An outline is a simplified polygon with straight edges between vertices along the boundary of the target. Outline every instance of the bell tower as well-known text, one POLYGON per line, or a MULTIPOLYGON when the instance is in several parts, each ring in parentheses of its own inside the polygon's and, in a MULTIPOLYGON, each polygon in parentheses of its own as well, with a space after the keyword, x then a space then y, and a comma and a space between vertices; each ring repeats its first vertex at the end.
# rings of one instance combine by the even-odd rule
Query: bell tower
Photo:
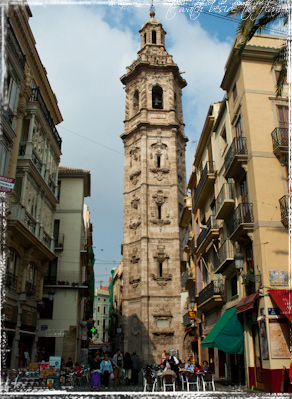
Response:
POLYGON ((155 11, 151 8, 150 17, 140 29, 141 46, 137 58, 126 70, 126 74, 120 78, 126 90, 125 125, 122 137, 125 151, 124 182, 123 256, 123 316, 124 352, 136 350, 143 361, 150 363, 160 361, 162 351, 170 348, 181 350, 183 331, 181 309, 181 275, 180 268, 182 239, 179 226, 179 218, 186 192, 185 161, 185 147, 187 139, 184 133, 184 128, 181 97, 186 81, 182 78, 178 67, 165 49, 165 32, 159 20, 155 19, 155 11))

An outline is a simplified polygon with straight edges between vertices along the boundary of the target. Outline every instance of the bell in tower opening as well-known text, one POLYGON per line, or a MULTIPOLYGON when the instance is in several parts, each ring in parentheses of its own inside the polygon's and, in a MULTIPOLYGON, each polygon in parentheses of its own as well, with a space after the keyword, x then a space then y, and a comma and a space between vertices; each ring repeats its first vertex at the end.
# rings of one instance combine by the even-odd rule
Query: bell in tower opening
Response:
POLYGON ((145 22, 140 30, 141 47, 137 54, 137 58, 127 69, 127 73, 120 78, 125 87, 126 99, 124 131, 121 137, 124 144, 125 155, 124 180, 123 262, 123 317, 124 351, 129 352, 136 350, 144 363, 152 364, 159 362, 164 350, 175 349, 181 353, 184 334, 181 310, 181 280, 182 234, 179 225, 179 211, 183 206, 183 200, 186 194, 185 159, 185 147, 187 139, 184 133, 182 106, 182 90, 186 85, 186 81, 182 78, 178 67, 165 49, 165 31, 151 8, 150 18, 145 22))

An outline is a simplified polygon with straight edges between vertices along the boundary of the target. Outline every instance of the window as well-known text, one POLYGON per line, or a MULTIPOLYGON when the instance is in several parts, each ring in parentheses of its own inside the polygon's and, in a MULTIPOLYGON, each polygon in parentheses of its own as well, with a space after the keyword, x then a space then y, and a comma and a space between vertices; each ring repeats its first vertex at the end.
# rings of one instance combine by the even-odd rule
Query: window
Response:
POLYGON ((159 264, 159 277, 162 277, 163 275, 163 264, 161 261, 159 264))
POLYGON ((146 45, 147 40, 146 31, 144 34, 144 42, 146 45))
POLYGON ((15 105, 16 104, 17 92, 18 89, 16 83, 13 79, 12 76, 10 79, 8 93, 8 103, 10 110, 14 111, 15 105))
POLYGON ((106 302, 106 298, 104 298, 104 302, 106 302))
POLYGON ((238 95, 237 92, 237 87, 236 83, 235 83, 232 90, 233 97, 233 101, 235 101, 238 95))
POLYGON ((134 112, 138 112, 139 108, 139 91, 137 90, 135 90, 133 98, 133 110, 134 112))
POLYGON ((106 314, 106 307, 104 307, 104 309, 103 313, 106 314))
POLYGON ((41 306, 40 313, 40 318, 43 319, 52 319, 53 317, 53 307, 54 301, 47 298, 43 298, 42 300, 43 302, 43 306, 41 306))
POLYGON ((167 319, 157 319, 156 324, 157 328, 168 328, 169 326, 169 320, 167 319))
POLYGON ((107 328, 106 327, 106 321, 107 320, 103 319, 103 329, 107 328))
POLYGON ((238 138, 243 137, 243 133, 242 122, 241 117, 240 115, 236 123, 235 127, 236 133, 236 137, 238 138))
POLYGON ((161 217, 161 205, 156 206, 158 207, 158 218, 160 221, 161 217))
POLYGON ((224 128, 221 130, 220 135, 220 143, 221 155, 223 155, 227 146, 227 142, 226 131, 225 125, 224 128))
POLYGON ((57 283, 57 267, 58 259, 57 256, 54 260, 49 262, 48 268, 46 274, 44 278, 44 284, 49 285, 51 284, 54 285, 57 283))
POLYGON ((12 273, 13 275, 17 275, 18 273, 18 256, 16 252, 12 250, 11 249, 8 257, 7 260, 7 268, 8 272, 12 273))
POLYGON ((27 268, 27 279, 26 277, 27 282, 28 282, 34 285, 35 283, 35 278, 36 272, 35 267, 31 264, 29 264, 27 268))
POLYGON ((231 291, 231 297, 232 297, 238 294, 237 285, 237 275, 235 275, 230 279, 231 291))
POLYGON ((97 311, 100 312, 100 307, 98 307, 97 311))
POLYGON ((161 87, 157 85, 153 87, 152 92, 152 105, 153 109, 163 109, 163 91, 161 87))
POLYGON ((278 105, 277 108, 278 120, 280 129, 281 128, 288 128, 288 122, 289 118, 288 113, 288 107, 286 106, 282 106, 278 105))
POLYGON ((99 327, 100 322, 101 321, 97 320, 97 324, 99 327))
POLYGON ((7 163, 8 154, 8 150, 4 144, 4 143, 1 142, 0 145, 0 175, 2 176, 4 175, 5 177, 8 161, 7 163))
POLYGON ((161 166, 161 157, 159 154, 157 157, 157 168, 160 168, 161 166))
POLYGON ((58 191, 57 198, 60 203, 60 199, 61 187, 61 180, 59 180, 58 183, 58 191))
POLYGON ((156 31, 154 30, 152 30, 152 44, 156 44, 156 31))
POLYGON ((97 300, 100 301, 100 298, 98 296, 97 300))

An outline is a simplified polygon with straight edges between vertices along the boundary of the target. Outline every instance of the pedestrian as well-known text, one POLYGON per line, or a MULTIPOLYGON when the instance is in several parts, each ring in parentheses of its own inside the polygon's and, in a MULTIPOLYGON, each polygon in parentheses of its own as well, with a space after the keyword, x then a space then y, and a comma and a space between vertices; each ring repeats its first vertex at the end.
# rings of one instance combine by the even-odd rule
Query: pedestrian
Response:
POLYGON ((171 367, 171 368, 176 374, 178 382, 179 384, 179 361, 174 355, 172 356, 171 357, 169 353, 166 353, 166 358, 164 362, 163 362, 165 369, 169 363, 171 367))
POLYGON ((109 380, 110 374, 113 370, 112 364, 109 358, 108 353, 105 353, 104 356, 104 360, 102 360, 100 367, 101 372, 103 376, 103 382, 106 389, 108 389, 109 385, 109 380))
POLYGON ((126 352, 124 358, 124 366, 125 372, 126 386, 130 386, 131 378, 132 376, 133 362, 131 358, 131 356, 129 352, 126 352))
POLYGON ((166 350, 164 350, 161 356, 161 364, 165 362, 164 361, 166 360, 166 350))
POLYGON ((135 350, 134 350, 131 357, 133 365, 132 372, 132 381, 133 385, 137 385, 138 383, 139 373, 141 366, 141 364, 139 356, 137 355, 135 350))
POLYGON ((114 355, 112 360, 114 368, 114 382, 116 387, 118 387, 122 378, 123 374, 123 355, 122 355, 120 350, 118 349, 116 353, 114 355))
POLYGON ((69 357, 67 362, 65 366, 68 368, 72 368, 73 366, 72 358, 70 357, 69 357))
POLYGON ((100 369, 100 356, 97 352, 93 360, 90 365, 91 375, 91 386, 92 388, 101 386, 100 369))
POLYGON ((209 370, 209 368, 208 361, 204 360, 206 361, 203 361, 203 367, 202 368, 204 372, 208 372, 209 370))

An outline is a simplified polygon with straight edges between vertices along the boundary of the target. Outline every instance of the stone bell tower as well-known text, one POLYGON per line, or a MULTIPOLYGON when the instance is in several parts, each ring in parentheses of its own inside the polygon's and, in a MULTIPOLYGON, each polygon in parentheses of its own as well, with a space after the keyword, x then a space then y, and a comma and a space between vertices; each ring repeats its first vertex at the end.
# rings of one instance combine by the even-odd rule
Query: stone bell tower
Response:
POLYGON ((179 226, 180 211, 183 206, 183 199, 186 194, 185 161, 185 146, 187 141, 184 130, 181 95, 186 82, 181 76, 178 68, 165 48, 165 32, 152 9, 149 20, 140 29, 141 45, 137 58, 127 69, 126 74, 120 78, 125 87, 126 95, 125 127, 122 136, 125 152, 124 187, 123 262, 123 316, 124 352, 136 350, 143 361, 150 363, 160 361, 161 355, 164 349, 181 349, 183 338, 180 291, 181 287, 180 261, 181 257, 181 238, 179 226))

